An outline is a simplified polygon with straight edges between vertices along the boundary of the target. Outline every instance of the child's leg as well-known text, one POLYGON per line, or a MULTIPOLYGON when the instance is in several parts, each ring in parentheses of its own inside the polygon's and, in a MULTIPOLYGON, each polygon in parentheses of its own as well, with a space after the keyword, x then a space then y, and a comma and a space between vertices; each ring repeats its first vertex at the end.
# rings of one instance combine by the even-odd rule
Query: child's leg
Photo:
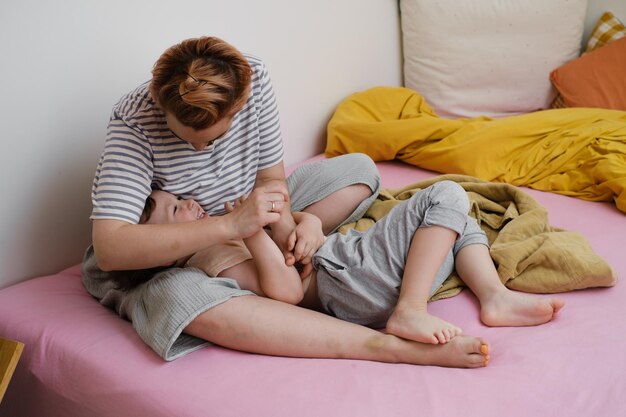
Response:
MULTIPOLYGON (((386 231, 377 232, 387 236, 387 244, 392 240, 400 245, 410 244, 404 247, 405 258, 401 278, 400 293, 394 309, 386 324, 387 331, 394 335, 419 342, 436 344, 449 342, 451 338, 461 333, 461 329, 441 319, 427 313, 427 302, 431 295, 453 270, 452 248, 459 234, 464 232, 468 218, 469 203, 466 193, 458 184, 444 180, 413 196, 400 213, 390 214, 390 218, 380 225, 385 228, 401 227, 406 229, 403 233, 411 233, 410 239, 404 239, 399 235, 392 236, 386 231), (396 224, 392 226, 388 225, 389 221, 396 224)), ((389 256, 394 256, 390 251, 389 256)))
POLYGON ((552 320, 554 316, 564 305, 564 301, 555 297, 541 297, 512 291, 505 287, 501 282, 489 253, 487 246, 480 244, 471 244, 461 248, 456 255, 456 270, 460 277, 479 299, 481 306, 481 319, 487 326, 525 326, 538 325, 552 320))
POLYGON ((466 193, 458 184, 448 181, 442 181, 415 194, 411 199, 401 202, 366 232, 331 235, 315 256, 315 263, 318 269, 317 282, 318 295, 325 310, 340 318, 372 327, 387 327, 387 332, 403 338, 426 343, 444 343, 458 333, 459 329, 441 320, 435 327, 428 316, 406 318, 401 313, 411 309, 415 312, 423 311, 425 302, 455 268, 451 249, 456 236, 462 234, 468 221, 469 202, 466 193))
POLYGON ((434 226, 426 228, 421 228, 416 231, 412 240, 407 257, 405 270, 403 276, 399 299, 395 309, 387 324, 387 331, 397 336, 425 343, 447 343, 452 338, 461 333, 461 329, 437 317, 430 315, 427 311, 427 303, 431 293, 431 288, 440 268, 451 249, 458 235, 455 231, 439 226, 434 226))

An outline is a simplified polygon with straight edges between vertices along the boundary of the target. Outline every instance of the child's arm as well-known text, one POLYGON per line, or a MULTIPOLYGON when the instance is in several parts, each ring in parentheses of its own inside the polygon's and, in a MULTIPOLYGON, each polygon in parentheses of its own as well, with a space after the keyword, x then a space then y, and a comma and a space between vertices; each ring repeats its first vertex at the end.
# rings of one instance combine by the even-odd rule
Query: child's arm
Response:
POLYGON ((244 241, 252 255, 257 268, 260 287, 264 294, 270 298, 292 304, 299 304, 304 296, 303 278, 309 276, 312 271, 311 257, 323 243, 325 238, 323 234, 321 221, 314 215, 302 212, 293 212, 293 217, 297 224, 288 239, 289 250, 293 251, 297 261, 303 261, 303 268, 300 272, 293 266, 285 264, 283 254, 273 240, 262 230, 244 241))
POLYGON ((262 230, 248 238, 243 240, 252 255, 257 269, 260 288, 266 296, 273 299, 291 304, 296 305, 301 301, 304 296, 302 281, 298 272, 295 267, 286 265, 284 256, 274 241, 262 230))
MULTIPOLYGON (((294 266, 285 264, 285 259, 283 254, 274 241, 262 229, 243 241, 250 252, 257 270, 257 274, 260 288, 262 292, 266 297, 296 305, 301 301, 304 296, 302 281, 298 272, 294 266)), ((225 208, 228 213, 233 210, 231 203, 226 203, 225 208)), ((235 202, 235 206, 240 204, 246 197, 242 197, 235 202)))
POLYGON ((292 251, 294 255, 294 263, 298 261, 301 265, 300 275, 303 279, 312 272, 313 267, 311 262, 313 256, 325 241, 325 237, 322 228, 322 224, 320 219, 314 215, 303 212, 293 212, 293 217, 297 224, 297 226, 289 237, 288 242, 288 249, 292 251))

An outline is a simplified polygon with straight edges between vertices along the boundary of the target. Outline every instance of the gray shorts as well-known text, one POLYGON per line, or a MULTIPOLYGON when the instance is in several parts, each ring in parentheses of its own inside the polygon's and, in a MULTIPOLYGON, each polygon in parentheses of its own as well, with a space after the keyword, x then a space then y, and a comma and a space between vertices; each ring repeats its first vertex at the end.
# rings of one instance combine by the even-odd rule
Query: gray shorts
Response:
MULTIPOLYGON (((182 333, 183 329, 201 313, 234 297, 255 294, 240 289, 236 281, 228 278, 209 278, 202 270, 195 268, 171 268, 156 274, 150 280, 127 292, 116 290, 107 272, 98 269, 93 249, 90 245, 85 254, 82 266, 82 280, 86 289, 103 304, 116 310, 119 315, 131 321, 139 336, 164 359, 169 361, 205 346, 208 342, 182 333)), ((355 221, 362 216, 377 196, 380 188, 380 177, 374 162, 365 154, 350 154, 305 165, 297 169, 287 179, 293 211, 300 211, 334 192, 353 184, 367 184, 374 194, 362 203, 343 224, 355 221)))
POLYGON ((440 268, 431 289, 431 296, 454 270, 454 258, 457 252, 467 245, 476 244, 488 245, 487 237, 474 219, 468 216, 469 204, 467 194, 461 186, 452 181, 441 181, 415 194, 409 199, 399 204, 367 231, 361 232, 350 230, 346 235, 336 234, 329 237, 314 257, 313 262, 317 270, 318 295, 323 306, 328 313, 344 320, 376 328, 384 328, 397 303, 407 256, 412 239, 417 229, 436 225, 455 230, 459 236, 440 268))

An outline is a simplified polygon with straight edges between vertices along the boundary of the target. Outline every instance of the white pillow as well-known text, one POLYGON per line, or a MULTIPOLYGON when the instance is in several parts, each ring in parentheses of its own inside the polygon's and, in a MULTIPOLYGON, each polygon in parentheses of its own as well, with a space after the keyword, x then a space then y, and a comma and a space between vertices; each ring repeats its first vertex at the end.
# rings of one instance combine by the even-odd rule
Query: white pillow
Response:
POLYGON ((419 92, 440 115, 446 117, 472 117, 482 115, 497 117, 519 114, 549 107, 556 93, 549 80, 550 71, 579 56, 587 4, 587 0, 525 0, 515 1, 493 0, 400 0, 403 38, 404 72, 405 86, 419 92))

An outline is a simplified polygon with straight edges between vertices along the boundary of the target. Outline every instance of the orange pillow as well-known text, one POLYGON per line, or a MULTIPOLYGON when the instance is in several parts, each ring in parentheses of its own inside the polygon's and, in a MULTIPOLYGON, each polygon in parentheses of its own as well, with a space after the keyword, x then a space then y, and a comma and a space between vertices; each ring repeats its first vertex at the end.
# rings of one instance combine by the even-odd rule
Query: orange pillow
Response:
POLYGON ((593 107, 626 110, 626 38, 622 38, 584 55, 579 58, 564 65, 551 72, 550 79, 563 98, 565 104, 569 107, 593 107))

